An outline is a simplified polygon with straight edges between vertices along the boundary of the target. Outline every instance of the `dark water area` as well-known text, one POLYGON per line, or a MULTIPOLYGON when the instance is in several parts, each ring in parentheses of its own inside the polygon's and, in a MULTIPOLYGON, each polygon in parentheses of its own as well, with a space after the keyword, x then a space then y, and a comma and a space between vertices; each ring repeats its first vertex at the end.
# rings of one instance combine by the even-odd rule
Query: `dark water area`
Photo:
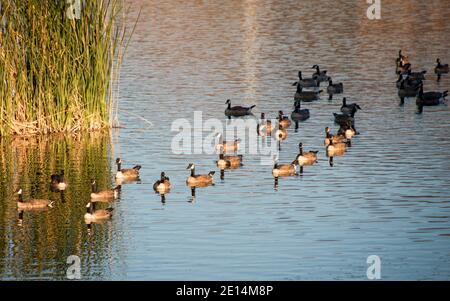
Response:
POLYGON ((448 1, 382 1, 381 21, 366 18, 367 1, 309 1, 132 1, 131 15, 135 16, 141 6, 142 13, 122 67, 119 116, 123 128, 104 134, 19 140, 2 139, 0 165, 0 279, 65 279, 68 255, 80 256, 82 280, 366 280, 367 256, 374 254, 381 258, 383 280, 448 280, 450 276, 450 122, 450 111, 447 105, 425 108, 423 115, 416 114, 415 99, 408 99, 400 106, 396 88, 395 59, 400 48, 408 55, 414 71, 426 70, 425 91, 445 91, 450 89, 450 75, 437 82, 433 71, 436 57, 449 64, 450 8, 448 1), (175 132, 170 130, 174 121, 184 118, 194 125, 194 111, 202 111, 203 119, 217 119, 226 124, 225 101, 230 98, 234 105, 256 105, 253 111, 256 119, 262 111, 272 119, 279 110, 291 113, 298 69, 310 77, 314 63, 326 69, 334 82, 343 82, 345 93, 330 100, 324 93, 319 101, 302 104, 311 112, 311 118, 301 124, 297 132, 291 125, 279 156, 280 162, 291 162, 297 153, 300 140, 309 149, 319 149, 318 164, 305 168, 303 176, 280 179, 278 189, 274 189, 271 166, 261 165, 260 155, 244 153, 244 167, 226 171, 224 180, 220 180, 215 154, 174 154, 171 145, 175 132), (123 185, 120 199, 113 203, 114 215, 111 221, 87 227, 83 218, 90 193, 90 180, 95 178, 101 188, 114 187, 115 157, 121 157, 125 168, 141 164, 141 182, 123 185), (337 132, 332 113, 339 112, 343 96, 363 107, 356 115, 358 134, 345 156, 335 158, 334 168, 329 166, 323 144, 325 126, 337 132), (25 212, 20 223, 14 192, 23 187, 24 197, 49 198, 55 202, 54 208, 41 212, 25 212), (185 181, 189 173, 185 166, 195 162, 199 174, 215 169, 215 186, 197 189, 194 202, 185 181), (164 170, 174 186, 163 204, 151 187, 164 170), (69 185, 64 194, 52 192, 49 187, 50 174, 65 169, 69 185))

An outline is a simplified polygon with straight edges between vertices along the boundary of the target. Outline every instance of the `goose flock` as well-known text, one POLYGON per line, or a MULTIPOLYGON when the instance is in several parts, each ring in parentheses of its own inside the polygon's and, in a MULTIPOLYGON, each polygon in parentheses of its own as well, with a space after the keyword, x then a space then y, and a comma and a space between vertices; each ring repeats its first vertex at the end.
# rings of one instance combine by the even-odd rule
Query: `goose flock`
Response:
MULTIPOLYGON (((301 104, 319 100, 322 92, 319 85, 323 82, 329 82, 326 91, 330 100, 337 94, 342 94, 344 90, 343 83, 334 83, 326 70, 321 70, 319 65, 313 65, 315 72, 309 77, 303 77, 302 71, 298 71, 298 81, 292 84, 297 88, 294 97, 294 109, 288 118, 280 109, 274 120, 268 119, 263 111, 257 124, 257 135, 264 137, 274 137, 279 143, 287 139, 287 129, 294 123, 298 129, 298 123, 310 119, 310 111, 306 108, 302 108, 301 104)), ((423 107, 439 105, 445 101, 448 91, 424 91, 424 85, 426 70, 413 72, 409 58, 400 50, 396 59, 396 73, 398 77, 396 84, 401 105, 405 104, 405 99, 413 97, 416 99, 417 113, 423 113, 423 107)), ((334 166, 334 158, 344 155, 352 143, 353 138, 360 133, 355 129, 355 114, 363 108, 356 103, 348 103, 347 98, 343 97, 340 112, 334 113, 332 119, 339 127, 338 131, 333 134, 329 126, 325 126, 324 148, 330 166, 334 166)), ((97 223, 110 219, 113 214, 113 208, 99 209, 95 208, 97 203, 110 203, 119 198, 121 190, 123 184, 140 180, 139 173, 141 166, 137 165, 131 168, 122 169, 122 159, 116 158, 117 171, 115 177, 118 185, 112 189, 98 190, 95 178, 91 182, 91 189, 90 200, 86 207, 86 212, 84 216, 86 223, 97 223)), ((303 143, 298 142, 298 154, 293 154, 293 162, 279 163, 276 156, 273 157, 272 175, 277 188, 279 178, 301 175, 304 167, 316 164, 319 150, 313 150, 305 151, 303 143)), ((240 138, 228 141, 224 140, 222 134, 218 132, 216 147, 219 156, 216 165, 220 171, 222 180, 226 169, 235 169, 243 166, 243 154, 236 154, 240 148, 240 138)), ((190 172, 187 176, 186 185, 192 189, 192 197, 195 197, 195 189, 199 187, 206 187, 214 184, 215 171, 210 171, 206 173, 196 173, 196 165, 190 162, 186 169, 190 172)), ((23 191, 19 187, 17 206, 19 211, 53 208, 54 202, 46 199, 35 199, 23 200, 23 191)), ((232 106, 231 99, 227 99, 224 113, 227 118, 237 118, 249 115, 253 115, 252 110, 255 106, 232 106)), ((161 172, 160 177, 153 185, 153 190, 160 195, 163 202, 166 194, 170 192, 172 185, 165 172, 161 172)), ((50 186, 52 191, 64 191, 68 187, 63 170, 58 174, 51 175, 50 186)), ((441 62, 438 57, 434 71, 439 82, 444 74, 449 73, 449 65, 441 62)))

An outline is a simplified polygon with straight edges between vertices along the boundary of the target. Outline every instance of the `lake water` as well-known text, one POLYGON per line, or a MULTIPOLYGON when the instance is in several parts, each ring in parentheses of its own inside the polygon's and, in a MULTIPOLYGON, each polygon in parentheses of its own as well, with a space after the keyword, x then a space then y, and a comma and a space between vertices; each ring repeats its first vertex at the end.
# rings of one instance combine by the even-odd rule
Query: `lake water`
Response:
POLYGON ((0 279, 65 279, 68 255, 80 256, 82 280, 366 280, 367 256, 378 255, 381 259, 381 278, 387 280, 450 279, 450 111, 447 105, 425 108, 422 115, 415 114, 415 99, 409 99, 400 107, 395 84, 395 59, 400 48, 409 56, 415 70, 428 70, 425 90, 449 90, 450 77, 445 75, 438 84, 433 73, 436 57, 449 64, 450 8, 447 1, 382 1, 381 20, 371 21, 366 17, 367 1, 200 1, 133 1, 132 16, 142 5, 142 13, 122 70, 120 93, 120 120, 123 127, 105 135, 52 137, 26 140, 2 140, 0 163, 0 279), (244 167, 226 172, 222 182, 214 162, 216 154, 181 155, 172 153, 172 122, 182 117, 193 123, 194 111, 203 111, 203 119, 216 118, 224 122, 225 100, 231 98, 233 105, 256 105, 253 111, 256 117, 262 112, 273 118, 279 109, 291 113, 298 69, 310 76, 314 63, 323 67, 336 82, 344 82, 345 97, 363 107, 356 117, 358 135, 345 156, 335 158, 334 168, 329 166, 323 145, 324 127, 329 126, 336 131, 332 113, 340 110, 342 94, 329 101, 324 94, 320 100, 302 105, 310 110, 312 116, 295 131, 292 125, 288 130, 288 137, 281 145, 280 162, 290 162, 295 158, 300 140, 309 149, 319 149, 317 165, 305 168, 303 176, 280 179, 278 189, 274 189, 271 166, 261 165, 260 155, 244 153, 244 167), (114 203, 114 216, 111 221, 88 228, 83 219, 90 192, 90 180, 96 178, 100 189, 114 185, 115 157, 122 157, 125 167, 141 164, 141 182, 122 186, 121 199, 114 203), (55 201, 54 209, 42 212, 24 212, 19 225, 15 192, 20 186, 24 189, 24 197, 48 197, 55 201), (215 186, 197 189, 195 201, 185 183, 188 163, 195 163, 199 173, 215 170, 215 186), (165 171, 174 186, 164 202, 151 189, 161 171, 165 171), (63 195, 50 191, 48 183, 51 173, 65 169, 69 187, 63 195))

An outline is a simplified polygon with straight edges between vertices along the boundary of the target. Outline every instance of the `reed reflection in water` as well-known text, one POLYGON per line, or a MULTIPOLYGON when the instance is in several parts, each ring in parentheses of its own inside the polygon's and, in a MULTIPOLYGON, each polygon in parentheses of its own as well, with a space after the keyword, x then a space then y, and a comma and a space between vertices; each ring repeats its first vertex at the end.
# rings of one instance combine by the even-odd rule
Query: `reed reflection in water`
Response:
MULTIPOLYGON (((116 233, 115 224, 111 222, 101 225, 94 225, 87 226, 83 218, 86 211, 86 204, 90 201, 91 179, 96 179, 99 187, 111 187, 111 165, 109 160, 111 152, 110 134, 106 133, 94 133, 88 135, 72 136, 6 139, 0 140, 0 166, 1 170, 0 191, 0 270, 1 279, 66 279, 67 256, 76 255, 81 258, 81 265, 86 268, 85 273, 97 278, 103 278, 108 272, 111 251, 110 246, 111 236, 115 234, 115 240, 121 239, 116 233), (49 199, 54 202, 53 207, 45 210, 30 210, 19 212, 17 208, 18 196, 15 192, 22 187, 25 201, 31 198, 49 199), (63 191, 52 191, 50 180, 51 175, 62 170, 65 172, 65 177, 68 187, 63 191)), ((99 209, 108 205, 98 204, 99 209)))

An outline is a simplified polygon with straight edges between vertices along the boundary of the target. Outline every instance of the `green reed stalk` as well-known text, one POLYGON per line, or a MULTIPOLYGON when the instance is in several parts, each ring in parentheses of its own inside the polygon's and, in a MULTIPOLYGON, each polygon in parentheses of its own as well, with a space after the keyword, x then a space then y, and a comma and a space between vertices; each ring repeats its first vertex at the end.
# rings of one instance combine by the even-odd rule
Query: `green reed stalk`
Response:
POLYGON ((113 117, 118 107, 118 99, 114 87, 118 86, 117 82, 126 44, 126 21, 127 11, 123 0, 73 0, 68 2, 81 4, 79 19, 71 18, 68 9, 70 5, 66 1, 40 0, 17 1, 13 0, 1 0, 0 19, 0 136, 15 134, 23 135, 42 134, 57 132, 74 132, 84 130, 94 130, 112 126, 113 117))

